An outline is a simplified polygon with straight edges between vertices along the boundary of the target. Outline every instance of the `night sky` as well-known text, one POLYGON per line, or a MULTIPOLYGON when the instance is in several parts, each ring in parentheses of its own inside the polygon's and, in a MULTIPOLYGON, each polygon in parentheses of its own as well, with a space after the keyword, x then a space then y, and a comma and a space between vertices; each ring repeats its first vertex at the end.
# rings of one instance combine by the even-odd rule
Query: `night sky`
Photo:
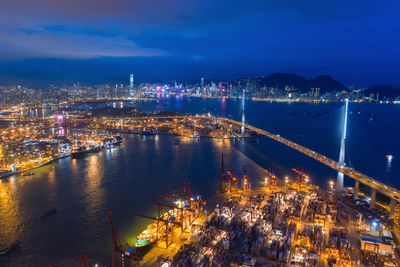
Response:
POLYGON ((267 75, 276 72, 287 72, 312 77, 327 73, 346 85, 369 86, 376 84, 391 84, 400 85, 400 0, 333 1, 327 0, 265 0, 261 1, 209 0, 8 0, 0 0, 0 84, 19 83, 26 84, 70 83, 79 81, 83 83, 100 83, 114 77, 127 77, 131 71, 139 81, 163 80, 190 80, 202 77, 228 80, 243 76, 267 75))

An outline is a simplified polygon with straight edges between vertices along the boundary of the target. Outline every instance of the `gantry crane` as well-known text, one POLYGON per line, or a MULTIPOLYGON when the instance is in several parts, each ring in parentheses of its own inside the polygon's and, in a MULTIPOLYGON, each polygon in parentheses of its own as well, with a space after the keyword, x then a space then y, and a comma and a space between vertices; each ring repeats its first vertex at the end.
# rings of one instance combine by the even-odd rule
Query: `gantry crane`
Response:
POLYGON ((51 264, 47 267, 55 267, 70 266, 89 267, 96 266, 100 267, 100 266, 92 264, 90 264, 89 260, 85 251, 84 251, 82 255, 78 258, 80 259, 73 259, 67 260, 63 262, 55 264, 51 264))
POLYGON ((237 192, 238 190, 239 183, 239 179, 235 176, 234 176, 232 171, 227 170, 224 165, 224 157, 222 153, 221 158, 221 168, 219 178, 219 189, 221 193, 226 193, 237 192))
POLYGON ((124 240, 120 237, 118 231, 114 229, 111 216, 111 212, 109 209, 107 212, 110 229, 113 241, 112 265, 112 267, 124 267, 132 265, 132 263, 141 260, 141 256, 135 254, 135 250, 124 240), (116 263, 117 260, 117 265, 116 263))
POLYGON ((181 219, 177 220, 181 225, 181 234, 185 230, 187 226, 191 224, 195 218, 196 212, 195 210, 189 208, 189 205, 181 206, 182 207, 176 206, 175 206, 159 203, 150 203, 154 206, 157 206, 158 208, 158 218, 161 218, 162 214, 161 213, 161 209, 162 207, 166 207, 172 210, 176 209, 180 211, 180 218, 181 219), (185 220, 186 216, 185 211, 191 212, 192 216, 189 215, 189 222, 187 223, 186 224, 187 220, 185 220))
POLYGON ((309 178, 307 174, 305 173, 304 172, 302 167, 297 168, 299 169, 292 168, 293 171, 296 172, 297 176, 296 177, 296 183, 299 185, 303 185, 307 183, 308 183, 309 178))
MULTIPOLYGON (((133 216, 149 219, 159 222, 165 223, 165 238, 166 248, 170 247, 169 246, 173 241, 173 237, 174 225, 181 226, 181 223, 175 221, 175 217, 171 216, 167 219, 157 218, 145 215, 137 214, 133 214, 133 216), (169 236, 171 237, 169 241, 168 235, 169 236), (171 226, 171 227, 168 226, 172 225, 171 226)), ((163 240, 163 238, 159 238, 159 236, 157 236, 158 241, 159 240, 163 240)), ((157 231, 157 235, 159 235, 158 230, 157 231)))
POLYGON ((265 185, 268 186, 270 185, 275 186, 277 185, 277 177, 272 171, 264 170, 265 171, 267 176, 265 180, 265 185))

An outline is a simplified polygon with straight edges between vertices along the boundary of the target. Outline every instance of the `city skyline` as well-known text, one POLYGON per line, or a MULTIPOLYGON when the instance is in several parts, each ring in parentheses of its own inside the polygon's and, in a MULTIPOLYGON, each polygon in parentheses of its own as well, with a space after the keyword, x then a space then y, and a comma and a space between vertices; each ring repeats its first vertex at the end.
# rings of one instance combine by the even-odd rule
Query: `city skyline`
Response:
POLYGON ((286 2, 254 1, 248 3, 203 1, 199 3, 150 1, 139 3, 123 0, 111 2, 105 1, 98 3, 71 1, 67 4, 40 0, 33 5, 29 0, 16 4, 11 1, 3 1, 0 5, 0 35, 2 39, 0 46, 0 81, 4 84, 16 83, 35 84, 68 83, 76 82, 89 83, 100 83, 109 78, 124 76, 132 71, 138 80, 187 80, 202 77, 229 80, 242 76, 266 75, 275 72, 294 73, 310 77, 327 74, 347 85, 367 87, 377 84, 400 84, 399 73, 396 64, 400 58, 397 16, 398 1, 388 1, 382 6, 370 1, 341 4, 332 1, 307 5, 286 2))

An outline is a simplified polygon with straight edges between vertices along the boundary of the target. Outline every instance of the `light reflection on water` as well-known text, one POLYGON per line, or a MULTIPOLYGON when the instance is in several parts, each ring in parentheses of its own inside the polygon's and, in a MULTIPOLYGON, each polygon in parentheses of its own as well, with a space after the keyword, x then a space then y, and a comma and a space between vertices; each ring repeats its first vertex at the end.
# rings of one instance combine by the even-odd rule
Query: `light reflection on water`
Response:
MULTIPOLYGON (((295 175, 289 170, 294 167, 303 166, 314 182, 325 187, 328 181, 335 178, 336 173, 301 154, 267 139, 261 139, 255 142, 239 140, 235 141, 202 138, 198 141, 191 138, 164 136, 139 136, 129 135, 122 146, 79 159, 67 158, 34 171, 35 176, 4 179, 0 184, 0 249, 16 239, 21 239, 23 247, 6 257, 0 258, 0 266, 44 266, 76 257, 86 250, 89 257, 100 263, 110 263, 112 245, 106 215, 107 209, 111 209, 115 226, 120 230, 122 236, 132 244, 137 233, 141 231, 149 221, 131 217, 132 212, 156 216, 156 210, 149 203, 154 202, 167 202, 158 195, 179 188, 182 183, 190 181, 195 190, 207 197, 214 193, 218 185, 221 155, 223 152, 226 168, 234 170, 236 175, 241 175, 241 165, 247 169, 254 185, 260 185, 264 178, 263 168, 272 168, 279 177, 289 176, 293 179, 295 175), (56 206, 59 212, 43 221, 38 219, 42 213, 56 206)), ((337 157, 339 144, 335 138, 340 111, 338 105, 300 105, 296 103, 288 105, 253 103, 247 105, 247 112, 253 112, 253 116, 246 116, 250 124, 275 132, 330 156, 337 157), (332 117, 322 116, 315 118, 300 115, 290 116, 290 112, 305 107, 317 112, 322 108, 331 109, 332 117), (296 138, 299 133, 305 136, 302 140, 296 138)), ((393 178, 398 172, 398 161, 393 161, 389 173, 385 172, 388 164, 384 155, 389 152, 396 156, 400 149, 395 146, 397 140, 392 128, 398 125, 389 125, 377 115, 374 124, 353 115, 350 119, 349 149, 355 167, 373 174, 386 182, 397 183, 393 178), (377 133, 387 137, 376 140, 377 133)), ((174 110, 196 108, 195 112, 215 110, 240 118, 240 101, 228 100, 224 103, 219 100, 192 99, 190 103, 175 98, 167 99, 154 104, 159 108, 174 110)), ((393 111, 391 121, 395 121, 399 113, 393 111)))

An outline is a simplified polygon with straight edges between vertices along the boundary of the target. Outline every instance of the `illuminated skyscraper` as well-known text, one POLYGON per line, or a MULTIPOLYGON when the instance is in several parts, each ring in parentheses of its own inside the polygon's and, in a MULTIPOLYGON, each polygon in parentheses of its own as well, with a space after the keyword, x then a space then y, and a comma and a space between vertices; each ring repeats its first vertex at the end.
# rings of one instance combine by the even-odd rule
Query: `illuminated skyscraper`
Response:
POLYGON ((130 75, 130 87, 133 88, 134 84, 134 78, 132 72, 130 75))
POLYGON ((130 75, 130 84, 129 91, 129 95, 131 98, 134 94, 133 90, 134 86, 134 77, 132 73, 130 75))

